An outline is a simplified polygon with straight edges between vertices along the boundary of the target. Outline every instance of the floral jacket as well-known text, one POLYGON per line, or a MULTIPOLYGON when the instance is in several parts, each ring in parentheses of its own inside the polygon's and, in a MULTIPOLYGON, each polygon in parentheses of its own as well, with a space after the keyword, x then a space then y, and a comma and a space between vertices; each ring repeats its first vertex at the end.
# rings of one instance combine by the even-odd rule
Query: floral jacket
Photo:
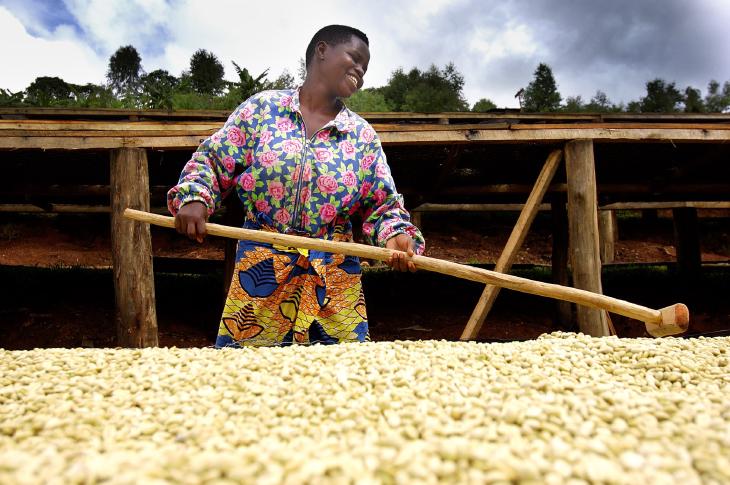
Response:
POLYGON ((250 215, 282 233, 303 234, 330 240, 335 233, 351 236, 350 215, 359 214, 363 222, 363 234, 370 244, 384 246, 387 239, 402 232, 414 238, 417 253, 423 253, 425 245, 421 232, 411 223, 401 195, 397 193, 379 138, 368 122, 344 106, 336 118, 307 138, 299 105, 298 90, 263 91, 249 98, 234 111, 220 130, 203 141, 184 168, 178 184, 168 192, 168 208, 175 215, 181 206, 192 201, 204 202, 211 214, 220 206, 222 198, 232 190, 236 191, 250 215))

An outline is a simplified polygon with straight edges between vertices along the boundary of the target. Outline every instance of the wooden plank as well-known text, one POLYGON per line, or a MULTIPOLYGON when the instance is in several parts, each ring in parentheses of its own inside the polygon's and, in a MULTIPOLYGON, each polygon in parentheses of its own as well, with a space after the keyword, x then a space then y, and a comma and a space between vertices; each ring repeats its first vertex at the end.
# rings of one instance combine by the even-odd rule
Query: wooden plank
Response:
POLYGON ((162 121, 142 121, 138 122, 116 121, 89 121, 67 120, 0 120, 0 134, 4 135, 8 132, 15 130, 25 130, 33 132, 58 131, 102 131, 106 132, 129 131, 188 131, 193 132, 215 130, 222 126, 222 122, 162 121))
MULTIPOLYGON (((473 204, 450 204, 424 203, 411 210, 411 212, 453 212, 457 211, 462 212, 481 212, 504 211, 522 211, 527 204, 515 203, 495 203, 473 204)), ((537 204, 536 210, 545 211, 550 209, 550 204, 537 204)))
POLYGON ((552 123, 540 124, 513 124, 509 127, 514 130, 533 130, 572 129, 651 129, 664 130, 668 129, 679 130, 691 129, 689 130, 730 130, 730 119, 728 123, 672 123, 671 125, 664 123, 571 123, 554 124, 552 123))
POLYGON ((150 227, 123 217, 124 209, 131 208, 147 211, 150 206, 148 190, 149 184, 146 150, 141 149, 112 150, 110 179, 111 191, 111 228, 112 255, 115 291, 117 332, 117 345, 124 347, 146 347, 158 345, 158 340, 150 227))
MULTIPOLYGON (((522 245, 532 223, 537 213, 542 200, 562 158, 562 150, 554 150, 548 157, 538 177, 533 190, 530 194, 526 203, 495 266, 495 272, 504 273, 509 271, 522 245)), ((460 338, 462 340, 471 340, 475 339, 495 301, 501 288, 493 285, 487 285, 484 290, 465 327, 460 338)))
MULTIPOLYGON (((24 204, 0 204, 0 212, 9 213, 111 213, 111 207, 104 205, 59 204, 52 203, 46 205, 24 204)), ((149 212, 160 214, 169 214, 167 207, 152 207, 149 212)))
MULTIPOLYGON (((565 149, 568 195, 569 240, 571 255, 573 282, 575 287, 597 293, 602 293, 601 274, 601 265, 599 253, 599 238, 597 216, 597 198, 593 144, 592 140, 575 140, 566 144, 565 149)), ((609 336, 608 322, 603 311, 578 306, 577 315, 580 331, 591 336, 609 336)))
POLYGON ((599 244, 600 260, 602 264, 613 262, 615 257, 615 244, 617 237, 617 223, 615 210, 601 210, 598 212, 599 244))
MULTIPOLYGON (((534 142, 552 143, 574 139, 589 139, 602 142, 663 142, 675 144, 685 142, 704 143, 713 142, 724 143, 730 141, 730 130, 623 129, 557 129, 507 130, 493 129, 467 130, 453 129, 434 131, 414 131, 383 132, 379 136, 385 146, 464 144, 534 142)), ((0 149, 86 149, 131 148, 158 148, 193 149, 198 146, 203 136, 198 135, 107 137, 83 136, 79 137, 48 136, 34 137, 0 136, 0 149)))
POLYGON ((730 201, 666 201, 662 202, 623 202, 607 204, 600 206, 600 210, 631 210, 654 209, 667 209, 684 208, 707 209, 730 209, 730 201))

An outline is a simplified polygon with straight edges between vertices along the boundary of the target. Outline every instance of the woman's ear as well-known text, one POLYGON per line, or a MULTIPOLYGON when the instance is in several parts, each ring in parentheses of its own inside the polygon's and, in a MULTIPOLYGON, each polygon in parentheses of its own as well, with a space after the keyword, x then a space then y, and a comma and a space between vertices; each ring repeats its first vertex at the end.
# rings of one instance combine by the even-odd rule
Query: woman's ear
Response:
POLYGON ((315 49, 315 57, 320 61, 324 60, 326 51, 328 47, 329 47, 327 43, 323 41, 319 41, 316 46, 315 49))

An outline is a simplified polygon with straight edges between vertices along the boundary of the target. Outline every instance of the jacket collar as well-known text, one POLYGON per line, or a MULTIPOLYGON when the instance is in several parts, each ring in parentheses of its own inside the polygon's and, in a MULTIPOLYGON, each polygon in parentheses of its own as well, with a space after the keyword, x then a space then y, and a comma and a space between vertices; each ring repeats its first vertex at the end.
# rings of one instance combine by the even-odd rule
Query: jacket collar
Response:
MULTIPOLYGON (((342 100, 342 107, 336 117, 325 125, 323 128, 333 126, 340 132, 344 134, 354 130, 356 126, 356 120, 355 115, 345 104, 342 100)), ((299 95, 301 86, 297 86, 293 91, 292 95, 291 108, 292 110, 297 112, 301 115, 299 95)))

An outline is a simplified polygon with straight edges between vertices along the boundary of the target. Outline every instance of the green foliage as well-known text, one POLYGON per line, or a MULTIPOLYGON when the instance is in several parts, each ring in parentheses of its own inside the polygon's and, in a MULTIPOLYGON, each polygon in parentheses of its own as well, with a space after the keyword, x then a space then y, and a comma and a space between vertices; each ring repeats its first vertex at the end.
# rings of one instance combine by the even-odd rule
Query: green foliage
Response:
POLYGON ((190 79, 193 90, 197 93, 212 96, 216 96, 220 94, 225 85, 224 78, 224 67, 214 54, 203 49, 198 49, 192 56, 190 60, 190 79))
POLYGON ((270 89, 280 90, 287 89, 293 89, 297 86, 297 82, 293 76, 289 71, 285 69, 280 75, 271 85, 270 89))
POLYGON ((646 83, 647 95, 640 100, 642 112, 663 113, 676 112, 679 104, 683 101, 683 96, 676 88, 674 82, 668 83, 658 78, 646 83))
POLYGON ((684 111, 688 113, 701 113, 706 111, 705 104, 701 96, 700 90, 689 86, 685 89, 684 98, 684 111))
POLYGON ((578 95, 577 96, 567 97, 565 101, 565 105, 564 105, 562 110, 569 113, 579 113, 585 111, 586 107, 583 101, 582 96, 578 95))
POLYGON ((490 100, 486 98, 482 98, 476 102, 470 111, 477 112, 488 112, 497 109, 496 104, 490 100))
POLYGON ((346 101, 347 106, 352 110, 356 112, 388 112, 393 111, 392 106, 388 103, 380 89, 382 88, 368 88, 357 91, 350 97, 346 101))
POLYGON ((534 73, 534 79, 525 89, 523 95, 523 110, 530 112, 550 112, 559 110, 561 100, 561 96, 557 89, 557 86, 551 68, 546 64, 540 62, 534 73))
POLYGON ((173 109, 173 96, 175 89, 179 83, 178 79, 170 74, 167 70, 158 69, 142 76, 141 81, 142 91, 141 100, 143 108, 156 109, 173 109))
POLYGON ((70 85, 72 91, 72 95, 75 99, 74 106, 85 108, 106 108, 119 107, 119 102, 115 97, 111 88, 90 83, 83 85, 70 85))
POLYGON ((32 106, 44 107, 55 106, 69 106, 73 104, 72 89, 70 85, 60 78, 56 77, 47 77, 37 77, 26 90, 25 103, 32 106))
POLYGON ((307 72, 305 59, 302 57, 299 61, 299 66, 297 72, 297 74, 299 78, 299 84, 303 84, 306 78, 307 72))
POLYGON ((9 90, 4 89, 0 89, 0 107, 15 107, 22 106, 24 99, 24 91, 13 92, 9 90))
POLYGON ((123 99, 132 100, 139 94, 140 88, 140 78, 142 74, 141 63, 141 58, 136 49, 130 45, 121 47, 110 57, 107 74, 107 81, 116 96, 123 99))
POLYGON ((269 89, 271 89, 271 83, 265 78, 268 72, 268 68, 260 74, 255 79, 246 68, 241 68, 237 63, 232 62, 240 80, 236 83, 229 83, 229 93, 237 97, 239 104, 258 92, 269 89))
POLYGON ((722 92, 720 92, 720 84, 715 80, 711 80, 708 86, 708 91, 704 101, 708 112, 717 112, 715 113, 725 112, 730 106, 730 81, 726 81, 723 86, 722 92))
POLYGON ((400 68, 393 72, 387 85, 382 88, 382 92, 387 103, 396 111, 432 112, 447 111, 466 111, 470 108, 463 95, 464 78, 456 69, 453 63, 449 63, 442 70, 432 64, 428 71, 424 71, 414 68, 407 74, 400 68))

